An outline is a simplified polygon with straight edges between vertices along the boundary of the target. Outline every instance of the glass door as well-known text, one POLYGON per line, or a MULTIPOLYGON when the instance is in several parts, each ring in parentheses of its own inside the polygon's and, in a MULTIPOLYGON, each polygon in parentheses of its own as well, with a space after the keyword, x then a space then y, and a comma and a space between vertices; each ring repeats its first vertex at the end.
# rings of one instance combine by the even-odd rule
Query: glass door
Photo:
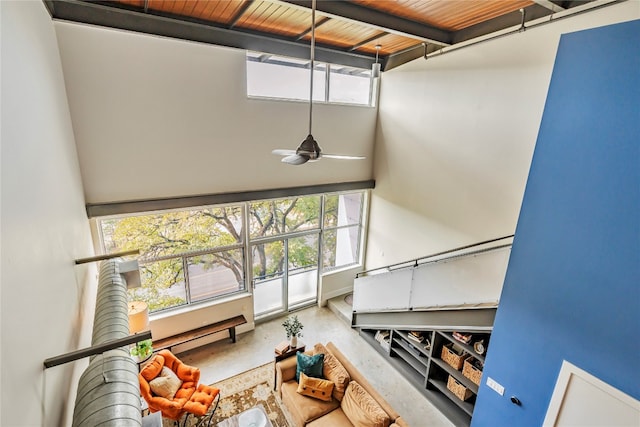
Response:
POLYGON ((311 233, 303 235, 254 244, 251 248, 253 270, 254 316, 261 317, 281 313, 306 304, 315 302, 317 298, 318 270, 319 233, 311 233))
POLYGON ((252 282, 254 298, 254 317, 283 312, 286 308, 284 297, 286 271, 285 273, 285 240, 276 240, 269 242, 252 245, 251 249, 252 259, 252 282))
POLYGON ((318 273, 318 262, 319 234, 312 234, 293 238, 287 240, 288 267, 287 284, 287 300, 289 308, 316 301, 317 295, 318 273))

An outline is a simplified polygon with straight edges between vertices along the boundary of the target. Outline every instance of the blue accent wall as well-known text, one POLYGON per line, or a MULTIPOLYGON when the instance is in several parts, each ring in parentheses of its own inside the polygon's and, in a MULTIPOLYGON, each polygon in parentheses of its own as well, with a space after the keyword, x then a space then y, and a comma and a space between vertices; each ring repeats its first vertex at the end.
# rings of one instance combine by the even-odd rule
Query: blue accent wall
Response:
POLYGON ((561 365, 565 359, 635 398, 640 398, 640 20, 563 35, 560 42, 524 197, 508 268, 472 422, 472 426, 540 426, 544 419, 561 365), (506 388, 502 397, 485 385, 489 376, 506 388), (510 402, 510 395, 516 395, 523 403, 519 407, 510 402))

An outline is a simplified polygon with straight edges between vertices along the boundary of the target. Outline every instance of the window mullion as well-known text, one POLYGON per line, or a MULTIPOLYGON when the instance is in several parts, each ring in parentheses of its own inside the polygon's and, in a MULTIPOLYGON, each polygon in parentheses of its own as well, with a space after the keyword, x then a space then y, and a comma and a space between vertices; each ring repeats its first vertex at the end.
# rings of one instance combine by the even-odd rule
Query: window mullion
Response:
POLYGON ((289 238, 283 239, 284 247, 284 254, 283 277, 282 295, 283 307, 283 311, 288 312, 289 307, 288 303, 289 269, 289 238))
POLYGON ((187 304, 191 304, 191 293, 189 276, 188 267, 187 257, 185 256, 181 256, 183 268, 183 274, 185 282, 185 295, 187 303, 187 304))
POLYGON ((252 244, 265 243, 269 243, 274 241, 281 240, 284 238, 294 238, 306 235, 312 233, 318 233, 320 230, 320 228, 315 228, 311 229, 306 230, 283 234, 251 239, 252 244))
POLYGON ((248 202, 243 202, 243 227, 242 236, 245 252, 244 264, 245 274, 245 290, 249 290, 253 294, 254 290, 253 263, 250 241, 250 234, 249 230, 250 224, 249 216, 250 210, 248 202))
POLYGON ((238 243, 238 244, 223 246, 201 250, 188 252, 183 252, 179 254, 173 254, 161 256, 153 258, 140 258, 139 263, 143 264, 156 262, 170 259, 174 258, 185 257, 185 258, 216 253, 221 252, 230 251, 228 250, 238 249, 243 247, 243 243, 238 243))

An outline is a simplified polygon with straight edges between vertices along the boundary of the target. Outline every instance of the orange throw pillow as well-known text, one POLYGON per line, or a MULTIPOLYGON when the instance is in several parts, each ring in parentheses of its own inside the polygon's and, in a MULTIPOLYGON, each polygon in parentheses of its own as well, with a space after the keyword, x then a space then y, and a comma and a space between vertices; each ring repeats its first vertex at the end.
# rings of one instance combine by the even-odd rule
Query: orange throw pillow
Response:
POLYGON ((297 390, 299 394, 325 401, 331 401, 334 384, 332 381, 307 376, 304 372, 301 372, 299 384, 297 390))

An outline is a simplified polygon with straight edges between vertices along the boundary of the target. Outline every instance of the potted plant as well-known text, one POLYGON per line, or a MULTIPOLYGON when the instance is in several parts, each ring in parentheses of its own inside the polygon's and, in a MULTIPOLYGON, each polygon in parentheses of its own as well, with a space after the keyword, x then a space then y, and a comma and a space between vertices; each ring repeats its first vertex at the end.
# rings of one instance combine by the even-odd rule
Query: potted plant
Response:
POLYGON ((302 336, 301 332, 304 326, 298 319, 297 315, 293 315, 286 318, 282 325, 285 329, 286 335, 290 342, 290 347, 293 348, 297 347, 297 338, 302 336))
POLYGON ((138 362, 143 361, 151 355, 153 351, 152 346, 152 339, 148 339, 138 342, 137 342, 135 346, 131 348, 130 353, 133 358, 138 362))

